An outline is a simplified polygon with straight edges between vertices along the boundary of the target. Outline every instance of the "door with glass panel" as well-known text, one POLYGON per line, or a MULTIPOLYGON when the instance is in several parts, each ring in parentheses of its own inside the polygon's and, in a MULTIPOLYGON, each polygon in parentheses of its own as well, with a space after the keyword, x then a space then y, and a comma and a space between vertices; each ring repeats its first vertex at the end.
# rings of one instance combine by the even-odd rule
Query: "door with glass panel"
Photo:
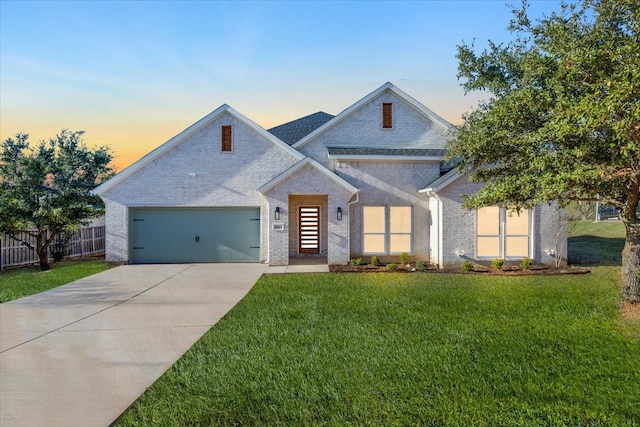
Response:
POLYGON ((299 253, 320 253, 320 206, 300 206, 298 209, 299 253))

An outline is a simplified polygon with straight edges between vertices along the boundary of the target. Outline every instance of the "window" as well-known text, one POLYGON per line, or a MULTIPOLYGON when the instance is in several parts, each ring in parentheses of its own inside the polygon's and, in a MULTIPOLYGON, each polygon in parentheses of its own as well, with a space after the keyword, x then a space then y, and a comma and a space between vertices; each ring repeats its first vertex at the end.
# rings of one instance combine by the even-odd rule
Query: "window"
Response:
POLYGON ((385 207, 375 206, 365 206, 363 209, 363 253, 385 253, 385 234, 386 230, 385 223, 385 207))
POLYGON ((505 212, 505 257, 512 257, 521 258, 529 256, 529 211, 522 211, 518 214, 505 212))
POLYGON ((477 257, 500 257, 500 209, 497 207, 485 207, 478 210, 477 215, 477 257))
POLYGON ((390 215, 389 228, 389 252, 394 253, 411 252, 412 222, 411 207, 406 206, 400 207, 392 207, 389 208, 390 215))
POLYGON ((530 237, 530 212, 525 210, 520 212, 519 214, 496 207, 485 207, 477 210, 477 257, 482 258, 521 258, 529 256, 530 237))
POLYGON ((382 127, 385 129, 389 129, 393 128, 392 103, 383 103, 382 106, 382 127))
POLYGON ((232 125, 223 125, 221 128, 221 152, 232 152, 232 125))
POLYGON ((363 253, 380 254, 395 254, 405 252, 412 253, 412 208, 409 206, 363 206, 363 253))

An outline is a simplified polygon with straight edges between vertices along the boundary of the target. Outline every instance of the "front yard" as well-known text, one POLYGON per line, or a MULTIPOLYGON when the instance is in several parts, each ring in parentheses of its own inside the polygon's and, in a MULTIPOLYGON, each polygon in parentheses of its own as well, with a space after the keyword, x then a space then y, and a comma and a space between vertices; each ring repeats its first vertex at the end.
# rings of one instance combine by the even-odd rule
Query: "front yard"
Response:
POLYGON ((476 425, 604 425, 640 425, 640 321, 624 319, 619 313, 619 268, 597 266, 591 274, 575 276, 492 277, 448 274, 311 274, 263 276, 246 298, 216 325, 132 406, 116 424, 121 426, 164 425, 444 425, 458 426, 476 425))
POLYGON ((0 303, 6 302, 45 291, 103 271, 111 267, 103 260, 67 260, 51 264, 52 270, 41 272, 39 267, 34 266, 7 270, 0 272, 0 303))

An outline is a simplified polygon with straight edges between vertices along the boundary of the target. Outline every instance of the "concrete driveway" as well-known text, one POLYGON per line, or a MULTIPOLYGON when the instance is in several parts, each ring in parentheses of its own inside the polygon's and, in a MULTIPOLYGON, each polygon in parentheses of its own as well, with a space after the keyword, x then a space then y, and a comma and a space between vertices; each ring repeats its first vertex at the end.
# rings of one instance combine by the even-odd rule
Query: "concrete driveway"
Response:
POLYGON ((108 426, 210 328, 246 295, 267 267, 260 264, 185 264, 181 265, 141 265, 121 266, 43 293, 0 305, 0 426, 108 426))

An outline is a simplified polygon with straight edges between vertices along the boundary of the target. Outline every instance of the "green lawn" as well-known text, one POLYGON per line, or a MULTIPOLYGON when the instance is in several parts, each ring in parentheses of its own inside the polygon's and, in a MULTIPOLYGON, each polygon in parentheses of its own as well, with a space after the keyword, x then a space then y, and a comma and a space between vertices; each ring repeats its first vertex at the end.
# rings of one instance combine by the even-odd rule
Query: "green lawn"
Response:
POLYGON ((591 274, 568 276, 489 277, 480 275, 433 274, 298 274, 263 276, 245 299, 217 324, 163 376, 116 423, 121 426, 256 425, 330 425, 539 426, 640 426, 640 322, 623 319, 619 313, 620 289, 617 267, 596 267, 591 274))
POLYGON ((588 265, 611 265, 620 266, 622 261, 621 254, 625 240, 625 232, 624 225, 619 221, 602 221, 598 222, 588 221, 574 221, 569 224, 568 257, 570 263, 588 265))
POLYGON ((41 272, 39 267, 29 267, 7 270, 0 272, 0 303, 9 301, 41 292, 79 279, 108 269, 110 267, 102 260, 69 260, 51 264, 52 269, 46 272, 41 272))

